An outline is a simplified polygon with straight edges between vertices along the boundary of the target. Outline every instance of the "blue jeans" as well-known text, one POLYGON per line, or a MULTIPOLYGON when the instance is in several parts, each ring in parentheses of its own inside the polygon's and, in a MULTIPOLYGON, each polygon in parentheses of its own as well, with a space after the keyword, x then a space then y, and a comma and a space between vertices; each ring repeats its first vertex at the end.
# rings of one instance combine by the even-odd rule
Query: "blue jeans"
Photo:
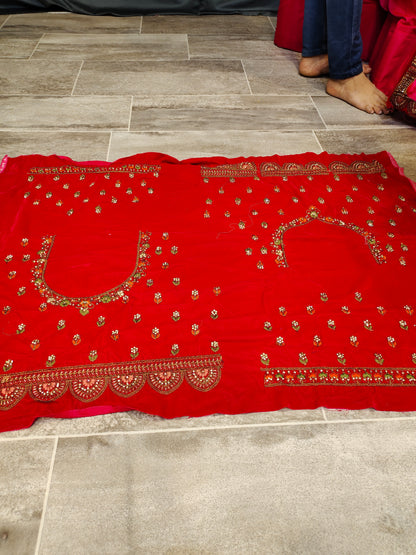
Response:
POLYGON ((361 56, 362 52, 362 43, 360 31, 361 12, 363 0, 305 0, 303 31, 303 43, 302 56, 309 57, 328 53, 330 77, 334 79, 344 79, 355 76, 362 72, 361 56))

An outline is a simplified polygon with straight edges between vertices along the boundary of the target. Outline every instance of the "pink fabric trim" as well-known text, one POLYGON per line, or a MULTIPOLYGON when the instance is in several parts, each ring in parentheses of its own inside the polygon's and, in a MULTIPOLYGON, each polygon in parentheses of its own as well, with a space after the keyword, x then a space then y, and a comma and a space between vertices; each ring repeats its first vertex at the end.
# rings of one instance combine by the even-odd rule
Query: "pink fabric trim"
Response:
POLYGON ((407 93, 409 97, 415 100, 416 100, 416 81, 410 85, 407 90, 407 93))
POLYGON ((2 173, 5 169, 7 165, 8 159, 8 155, 5 155, 2 160, 0 164, 0 173, 2 173))
POLYGON ((415 191, 416 191, 416 182, 406 176, 405 175, 403 168, 399 166, 397 162, 391 153, 386 151, 387 155, 389 156, 390 160, 392 163, 398 170, 401 176, 404 176, 408 178, 411 184, 415 191))

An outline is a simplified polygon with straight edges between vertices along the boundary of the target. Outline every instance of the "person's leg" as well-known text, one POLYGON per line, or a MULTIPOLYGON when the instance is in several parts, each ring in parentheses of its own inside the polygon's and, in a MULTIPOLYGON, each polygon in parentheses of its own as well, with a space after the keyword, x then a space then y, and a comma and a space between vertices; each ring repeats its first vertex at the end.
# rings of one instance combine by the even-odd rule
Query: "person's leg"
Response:
POLYGON ((344 0, 340 1, 332 0, 326 0, 327 18, 327 44, 330 75, 332 79, 345 79, 357 75, 362 72, 362 63, 361 59, 362 49, 362 43, 360 31, 361 16, 363 0, 344 0))
POLYGON ((302 57, 299 66, 299 73, 308 77, 314 77, 328 72, 327 35, 326 0, 305 0, 303 28, 303 40, 302 57))
POLYGON ((389 112, 386 105, 387 97, 371 83, 364 73, 361 59, 362 45, 360 30, 361 13, 363 0, 344 0, 340 2, 333 0, 326 0, 327 10, 328 54, 330 76, 326 89, 327 93, 343 100, 360 109, 369 113, 385 114, 389 112))

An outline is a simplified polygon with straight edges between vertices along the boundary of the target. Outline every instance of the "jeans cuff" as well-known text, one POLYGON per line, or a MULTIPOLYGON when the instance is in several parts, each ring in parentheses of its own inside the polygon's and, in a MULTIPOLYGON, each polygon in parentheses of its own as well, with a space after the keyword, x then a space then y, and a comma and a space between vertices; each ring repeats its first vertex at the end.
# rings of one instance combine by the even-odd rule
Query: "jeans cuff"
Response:
POLYGON ((340 73, 335 73, 330 71, 330 78, 333 79, 338 80, 342 80, 350 78, 355 76, 358 75, 363 72, 362 63, 361 61, 360 64, 353 67, 351 70, 340 73))
POLYGON ((317 49, 313 50, 303 49, 302 52, 302 56, 305 57, 312 57, 324 54, 327 54, 327 51, 323 49, 317 49))

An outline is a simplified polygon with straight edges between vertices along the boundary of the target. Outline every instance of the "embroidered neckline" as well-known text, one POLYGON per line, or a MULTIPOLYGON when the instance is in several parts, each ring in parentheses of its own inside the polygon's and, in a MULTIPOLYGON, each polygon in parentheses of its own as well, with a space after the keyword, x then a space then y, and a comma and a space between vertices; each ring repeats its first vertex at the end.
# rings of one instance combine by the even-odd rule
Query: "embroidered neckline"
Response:
POLYGON ((72 297, 64 295, 53 290, 47 283, 45 278, 45 274, 49 258, 54 244, 55 236, 49 235, 43 237, 42 244, 38 259, 34 261, 34 266, 32 270, 33 277, 32 281, 35 287, 41 296, 45 298, 47 303, 63 307, 71 306, 77 308, 84 315, 97 305, 103 303, 113 302, 119 300, 126 302, 128 299, 128 293, 133 286, 144 276, 149 263, 150 256, 146 252, 149 247, 150 232, 140 232, 137 247, 136 259, 134 269, 127 279, 120 284, 102 293, 96 295, 81 297, 72 297))
POLYGON ((363 237, 372 255, 378 264, 386 263, 386 257, 374 235, 360 227, 352 223, 347 223, 341 220, 328 216, 322 216, 319 210, 315 207, 311 206, 304 217, 300 217, 280 226, 275 232, 273 236, 273 242, 275 249, 277 265, 281 267, 288 267, 288 263, 286 257, 284 243, 284 234, 290 229, 316 221, 320 221, 354 231, 363 237))

